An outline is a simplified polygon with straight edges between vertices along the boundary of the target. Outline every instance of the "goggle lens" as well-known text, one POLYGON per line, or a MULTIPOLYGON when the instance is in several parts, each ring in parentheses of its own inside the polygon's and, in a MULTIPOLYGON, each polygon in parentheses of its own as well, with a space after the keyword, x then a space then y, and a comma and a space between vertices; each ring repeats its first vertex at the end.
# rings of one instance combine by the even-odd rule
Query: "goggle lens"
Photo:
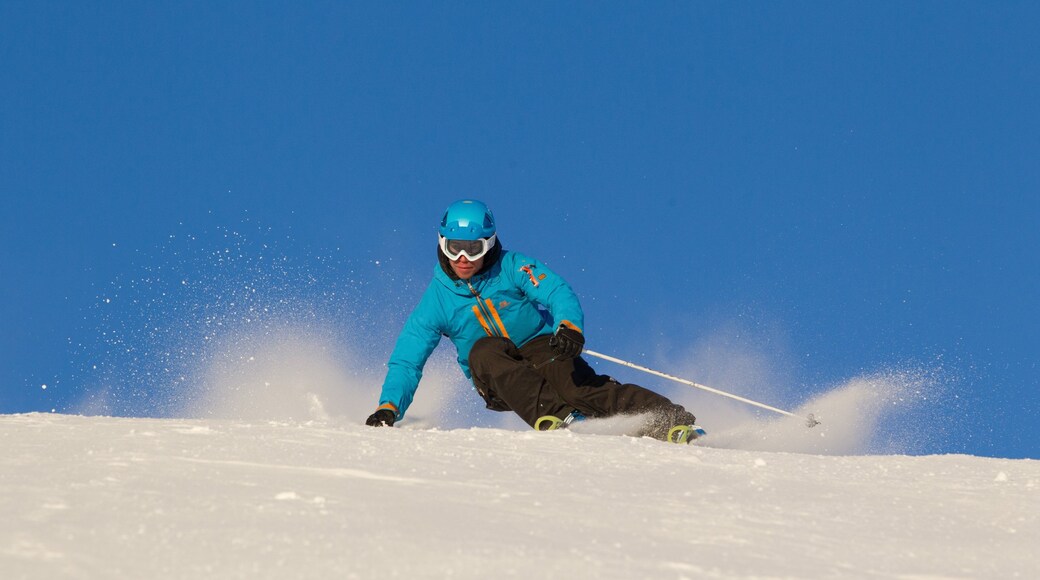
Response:
POLYGON ((441 237, 440 242, 441 250, 450 260, 455 261, 459 259, 464 254, 470 262, 480 259, 494 246, 496 235, 490 238, 484 238, 476 240, 457 240, 441 237))

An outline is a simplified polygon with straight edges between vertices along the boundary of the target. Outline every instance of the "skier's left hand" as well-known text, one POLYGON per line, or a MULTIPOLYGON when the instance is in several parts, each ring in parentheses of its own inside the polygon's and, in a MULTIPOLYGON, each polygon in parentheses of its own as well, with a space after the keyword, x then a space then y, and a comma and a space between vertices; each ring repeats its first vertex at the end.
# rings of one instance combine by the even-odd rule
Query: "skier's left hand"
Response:
POLYGON ((561 324, 549 342, 549 346, 558 360, 567 360, 572 359, 580 355, 583 349, 585 341, 583 334, 575 328, 569 327, 561 324))

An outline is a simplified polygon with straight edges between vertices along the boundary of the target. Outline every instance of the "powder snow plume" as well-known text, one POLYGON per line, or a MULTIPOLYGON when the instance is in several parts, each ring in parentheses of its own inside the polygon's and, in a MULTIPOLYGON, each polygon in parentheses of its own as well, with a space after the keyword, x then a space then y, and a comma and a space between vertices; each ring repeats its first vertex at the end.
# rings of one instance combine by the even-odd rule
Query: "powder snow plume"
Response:
POLYGON ((725 323, 704 332, 702 338, 685 348, 662 348, 652 364, 655 369, 795 414, 791 417, 609 363, 597 363, 597 370, 658 391, 692 411, 710 435, 697 444, 721 448, 837 455, 870 454, 919 454, 951 449, 962 435, 965 413, 958 408, 963 403, 955 392, 958 381, 941 359, 925 362, 912 361, 893 364, 823 386, 806 385, 797 379, 800 369, 782 326, 774 321, 756 326, 745 321, 725 323), (820 422, 813 427, 807 426, 810 413, 820 422))
MULTIPOLYGON (((393 321, 395 316, 372 305, 373 286, 392 296, 382 286, 408 291, 407 285, 387 280, 387 273, 372 262, 356 262, 332 250, 316 253, 291 250, 292 238, 246 221, 235 227, 195 233, 186 228, 167 237, 158 247, 140 254, 140 265, 99 291, 95 305, 86 317, 96 341, 75 345, 73 356, 81 361, 79 373, 63 384, 78 384, 81 390, 67 394, 64 409, 86 414, 163 417, 176 416, 212 416, 306 420, 342 415, 356 417, 362 413, 357 398, 376 399, 384 363, 358 354, 372 351, 371 344, 393 344, 385 325, 371 324, 372 315, 393 321)), ((368 400, 365 409, 376 404, 368 400)))
POLYGON ((372 406, 370 387, 378 380, 374 371, 367 376, 355 370, 362 367, 354 362, 344 347, 337 344, 331 332, 319 333, 307 328, 285 327, 252 334, 236 332, 212 347, 214 352, 194 383, 195 395, 189 398, 179 415, 244 420, 325 421, 340 415, 362 413, 364 409, 372 406))
MULTIPOLYGON (((318 333, 314 328, 285 325, 277 330, 269 329, 256 333, 239 332, 228 335, 222 343, 213 346, 214 353, 199 371, 192 396, 186 398, 186 406, 175 414, 179 416, 257 421, 279 421, 359 424, 376 408, 385 367, 366 363, 365 358, 354 346, 337 341, 337 328, 318 333)), ((409 411, 409 425, 413 427, 436 427, 450 421, 452 374, 444 365, 432 364, 424 378, 421 393, 409 411)))
MULTIPOLYGON (((88 317, 97 343, 79 345, 74 354, 82 363, 80 373, 62 385, 80 384, 85 391, 74 393, 60 410, 90 415, 209 418, 256 421, 339 422, 359 424, 376 408, 390 350, 407 312, 398 305, 417 299, 415 281, 373 261, 361 261, 334 251, 304 253, 286 248, 293 239, 247 221, 237 227, 199 233, 182 232, 171 235, 153 251, 141 254, 144 265, 100 291, 88 317)), ((510 422, 501 415, 487 412, 456 364, 454 349, 447 345, 436 352, 425 369, 422 385, 402 426, 410 428, 497 426, 510 422)))
POLYGON ((951 435, 949 425, 941 418, 935 416, 937 395, 941 392, 942 382, 934 373, 919 370, 882 372, 852 379, 816 397, 792 411, 797 417, 786 416, 730 418, 730 424, 715 429, 704 443, 709 446, 766 451, 782 451, 834 455, 878 453, 921 453, 951 435), (806 419, 810 414, 820 422, 809 428, 806 419))

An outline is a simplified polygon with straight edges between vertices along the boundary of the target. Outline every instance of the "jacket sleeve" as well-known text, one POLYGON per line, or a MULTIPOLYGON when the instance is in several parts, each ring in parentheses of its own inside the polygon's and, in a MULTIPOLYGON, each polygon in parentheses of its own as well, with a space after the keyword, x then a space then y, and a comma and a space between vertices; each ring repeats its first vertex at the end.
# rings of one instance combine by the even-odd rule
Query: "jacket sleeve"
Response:
POLYGON ((577 296, 565 280, 539 261, 515 252, 510 252, 509 266, 515 284, 530 298, 547 309, 552 318, 554 329, 562 324, 572 327, 582 332, 584 328, 584 315, 577 296))
POLYGON ((403 418, 412 401, 421 379, 424 366, 439 342, 442 332, 438 324, 436 299, 431 285, 426 292, 418 305, 409 316, 399 336, 388 363, 388 371, 382 387, 379 408, 387 408, 395 412, 398 419, 403 418))

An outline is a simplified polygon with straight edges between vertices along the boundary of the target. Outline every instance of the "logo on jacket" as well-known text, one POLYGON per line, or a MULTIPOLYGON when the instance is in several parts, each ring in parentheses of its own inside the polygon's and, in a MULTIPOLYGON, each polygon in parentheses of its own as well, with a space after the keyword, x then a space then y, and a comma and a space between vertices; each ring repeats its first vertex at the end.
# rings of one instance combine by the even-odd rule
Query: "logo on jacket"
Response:
POLYGON ((539 279, 544 279, 545 275, 543 273, 537 280, 536 278, 531 265, 525 265, 519 269, 520 271, 525 272, 528 276, 532 284, 536 287, 539 285, 539 279))

